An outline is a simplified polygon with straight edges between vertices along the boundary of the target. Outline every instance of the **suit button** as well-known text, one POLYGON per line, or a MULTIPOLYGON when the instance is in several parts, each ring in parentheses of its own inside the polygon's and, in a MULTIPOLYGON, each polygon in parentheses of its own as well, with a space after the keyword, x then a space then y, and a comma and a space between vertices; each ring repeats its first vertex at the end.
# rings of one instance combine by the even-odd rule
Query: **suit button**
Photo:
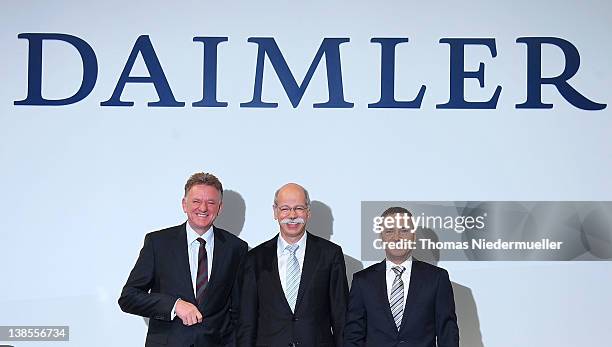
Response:
POLYGON ((294 316, 293 318, 292 316, 292 321, 295 321, 293 322, 298 321, 298 318, 294 316))
POLYGON ((290 343, 289 342, 288 347, 295 347, 295 343, 290 343))

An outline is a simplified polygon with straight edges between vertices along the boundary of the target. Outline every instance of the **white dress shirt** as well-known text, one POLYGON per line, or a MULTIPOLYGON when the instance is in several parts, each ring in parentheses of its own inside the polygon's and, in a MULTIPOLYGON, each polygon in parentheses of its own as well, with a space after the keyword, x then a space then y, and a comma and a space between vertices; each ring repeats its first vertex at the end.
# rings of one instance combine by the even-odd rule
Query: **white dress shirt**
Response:
MULTIPOLYGON (((206 241, 205 248, 207 252, 208 281, 210 282, 213 262, 214 242, 214 232, 212 227, 201 236, 196 231, 192 229, 188 221, 186 224, 187 246, 189 265, 192 285, 194 296, 196 293, 196 283, 198 267, 198 262, 200 242, 196 240, 200 237, 206 241)), ((175 311, 178 300, 175 303, 171 312, 171 320, 175 319, 176 313, 175 311)))
MULTIPOLYGON (((278 237, 277 248, 278 270, 283 292, 286 292, 286 274, 290 253, 290 252, 284 249, 290 244, 284 240, 280 234, 278 237)), ((300 269, 300 280, 303 267, 306 245, 307 233, 305 232, 301 239, 296 243, 299 246, 296 252, 296 257, 298 261, 300 269)))
POLYGON ((409 287, 412 263, 412 255, 407 260, 400 264, 396 264, 386 259, 386 278, 387 292, 389 303, 391 299, 391 292, 393 283, 396 277, 396 272, 391 268, 398 266, 403 266, 405 269, 401 276, 403 282, 404 288, 404 299, 403 304, 405 307, 407 295, 409 287))
POLYGON ((205 248, 207 252, 208 278, 210 282, 213 261, 214 241, 214 232, 212 227, 201 236, 196 231, 192 229, 188 222, 186 224, 187 238, 187 242, 189 257, 189 263, 191 278, 194 294, 196 294, 196 281, 198 269, 198 260, 200 243, 196 238, 201 238, 205 240, 206 244, 205 248))

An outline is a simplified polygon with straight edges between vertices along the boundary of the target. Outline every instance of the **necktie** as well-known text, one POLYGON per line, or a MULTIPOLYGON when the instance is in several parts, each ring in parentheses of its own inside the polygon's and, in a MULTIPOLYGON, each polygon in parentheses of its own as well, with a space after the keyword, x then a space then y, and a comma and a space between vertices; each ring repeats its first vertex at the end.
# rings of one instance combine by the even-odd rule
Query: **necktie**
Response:
POLYGON ((392 287, 390 298, 390 304, 392 315, 398 330, 400 328, 404 310, 404 285, 401 276, 406 269, 402 266, 397 266, 392 268, 396 275, 396 276, 393 282, 392 287))
POLYGON ((286 272, 286 287, 285 292, 286 298, 292 310, 295 311, 295 307, 296 303, 300 279, 300 268, 298 260, 296 256, 296 252, 299 247, 299 245, 294 244, 286 246, 285 250, 289 252, 289 255, 286 272))
POLYGON ((197 241, 200 243, 198 257, 198 268, 196 280, 196 299, 199 305, 203 302, 203 293, 206 286, 208 282, 208 265, 207 252, 205 247, 207 242, 201 238, 197 238, 197 241))

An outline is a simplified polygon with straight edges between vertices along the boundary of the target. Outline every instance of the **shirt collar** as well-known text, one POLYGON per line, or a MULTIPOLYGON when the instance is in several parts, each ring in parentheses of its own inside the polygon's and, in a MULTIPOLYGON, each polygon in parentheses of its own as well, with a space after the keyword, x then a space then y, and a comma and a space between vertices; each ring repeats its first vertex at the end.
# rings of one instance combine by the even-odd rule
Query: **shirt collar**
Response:
POLYGON ((201 238, 205 240, 207 244, 211 244, 209 243, 213 240, 214 234, 214 227, 212 227, 201 236, 194 230, 193 230, 189 224, 189 222, 186 223, 187 240, 187 244, 189 245, 196 241, 196 239, 201 237, 201 238))
POLYGON ((399 265, 392 262, 388 260, 385 260, 386 264, 386 271, 392 271, 392 268, 398 266, 403 266, 405 269, 405 271, 411 269, 413 259, 411 254, 407 260, 406 260, 400 264, 399 265))
MULTIPOLYGON (((285 250, 285 249, 289 244, 289 243, 285 241, 279 233, 278 238, 277 246, 278 254, 282 254, 285 250)), ((298 252, 305 249, 306 239, 307 241, 307 232, 304 232, 303 236, 301 238, 298 242, 294 243, 299 246, 297 250, 298 252)))

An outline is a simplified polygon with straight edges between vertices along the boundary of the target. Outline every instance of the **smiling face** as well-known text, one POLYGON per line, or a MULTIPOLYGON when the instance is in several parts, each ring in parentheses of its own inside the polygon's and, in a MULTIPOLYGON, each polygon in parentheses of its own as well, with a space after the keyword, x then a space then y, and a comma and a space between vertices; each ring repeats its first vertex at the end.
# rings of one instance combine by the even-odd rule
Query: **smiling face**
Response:
POLYGON ((215 187, 208 185, 198 184, 191 187, 182 201, 183 210, 187 215, 189 225, 200 235, 204 234, 213 224, 219 214, 222 207, 221 194, 215 187))
POLYGON ((275 199, 274 212, 274 218, 278 221, 281 235, 288 243, 295 243, 301 238, 305 231, 305 227, 310 215, 309 205, 304 188, 296 184, 287 184, 280 189, 275 199))

